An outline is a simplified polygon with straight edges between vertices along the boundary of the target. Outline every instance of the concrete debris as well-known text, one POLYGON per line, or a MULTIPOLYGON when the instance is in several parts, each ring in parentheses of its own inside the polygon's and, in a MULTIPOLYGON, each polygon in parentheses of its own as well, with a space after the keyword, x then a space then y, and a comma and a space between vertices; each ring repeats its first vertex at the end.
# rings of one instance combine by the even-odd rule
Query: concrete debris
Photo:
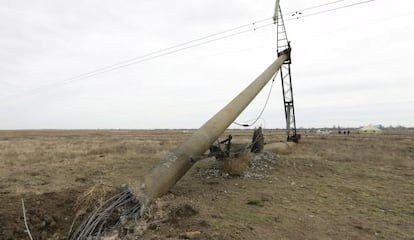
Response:
MULTIPOLYGON (((280 158, 280 156, 269 152, 263 152, 256 154, 251 154, 251 158, 249 164, 249 166, 242 177, 246 179, 257 179, 262 180, 268 178, 270 174, 270 171, 274 169, 277 162, 280 158)), ((221 161, 216 161, 212 166, 205 168, 199 168, 197 173, 200 177, 208 179, 215 178, 222 178, 227 179, 233 177, 223 169, 223 165, 221 161)))

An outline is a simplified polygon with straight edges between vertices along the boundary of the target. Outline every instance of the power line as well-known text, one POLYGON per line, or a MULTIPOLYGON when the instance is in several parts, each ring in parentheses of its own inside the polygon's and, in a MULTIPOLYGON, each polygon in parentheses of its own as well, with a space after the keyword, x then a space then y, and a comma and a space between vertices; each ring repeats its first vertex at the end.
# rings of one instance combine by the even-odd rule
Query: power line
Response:
MULTIPOLYGON (((158 50, 139 56, 124 60, 120 62, 105 66, 99 68, 95 70, 81 74, 65 80, 63 81, 65 82, 88 76, 96 73, 100 74, 100 72, 108 69, 109 68, 113 68, 120 65, 127 64, 134 61, 167 51, 187 45, 196 42, 213 37, 217 36, 240 29, 264 22, 268 20, 272 19, 271 16, 270 18, 266 18, 254 21, 254 22, 227 29, 216 33, 210 34, 205 36, 181 43, 165 48, 158 50)), ((303 11, 323 7, 328 5, 337 4, 335 3, 346 1, 344 0, 338 0, 306 8, 295 11, 289 12, 282 15, 288 15, 299 11, 303 11)))
MULTIPOLYGON (((136 61, 131 61, 133 62, 128 61, 124 64, 117 64, 111 68, 102 68, 102 70, 95 70, 93 73, 85 74, 81 77, 77 78, 66 79, 65 81, 56 82, 49 85, 36 88, 28 90, 28 91, 32 92, 49 88, 51 88, 68 84, 78 81, 90 78, 94 76, 109 72, 123 68, 133 65, 141 63, 158 58, 169 55, 189 49, 197 47, 228 38, 243 34, 249 32, 254 31, 271 26, 274 23, 269 23, 267 24, 261 25, 245 30, 237 32, 220 37, 208 40, 187 46, 184 45, 183 47, 173 50, 165 52, 161 51, 162 53, 156 55, 152 54, 145 58, 142 58, 136 61)), ((3 99, 16 96, 21 94, 17 94, 13 95, 10 95, 3 98, 3 99)))
MULTIPOLYGON (((202 37, 185 42, 174 45, 173 46, 158 50, 136 57, 131 58, 114 64, 108 65, 86 73, 78 75, 74 77, 64 80, 64 82, 69 82, 76 79, 86 77, 92 77, 88 75, 95 75, 95 73, 99 74, 109 72, 105 70, 114 68, 117 69, 116 67, 126 64, 126 66, 132 65, 131 63, 141 59, 149 57, 153 55, 158 54, 177 48, 193 43, 206 39, 221 35, 230 32, 236 31, 236 30, 255 25, 272 19, 272 17, 268 18, 257 20, 249 24, 245 24, 225 30, 202 37)), ((347 0, 337 0, 334 1, 306 8, 295 11, 289 12, 282 15, 288 15, 296 12, 301 11, 309 10, 323 7, 329 5, 336 4, 336 3, 345 1, 347 0)), ((140 63, 141 61, 136 62, 140 63)))
MULTIPOLYGON (((273 23, 263 25, 259 26, 245 30, 230 34, 220 37, 187 46, 183 45, 183 47, 175 49, 176 50, 166 51, 160 51, 159 50, 160 54, 149 54, 148 57, 140 57, 135 61, 128 61, 127 63, 123 64, 117 64, 117 66, 97 72, 81 78, 82 79, 75 79, 71 81, 70 82, 76 81, 77 80, 81 80, 101 74, 112 71, 129 66, 141 63, 157 58, 173 54, 178 52, 197 47, 204 45, 221 40, 239 35, 249 32, 254 31, 273 25, 273 23)), ((170 48, 172 49, 176 48, 175 46, 174 48, 170 48)))
POLYGON ((299 12, 301 12, 314 9, 319 8, 330 5, 340 3, 338 2, 343 2, 347 0, 336 0, 338 1, 334 1, 318 5, 305 8, 294 11, 288 12, 282 15, 288 15, 293 14, 299 12))
POLYGON ((370 2, 377 1, 375 0, 367 0, 365 1, 359 2, 351 4, 338 7, 325 10, 320 11, 313 13, 307 14, 292 18, 286 20, 284 21, 288 21, 297 20, 306 17, 314 16, 322 14, 329 12, 330 12, 342 9, 352 7, 359 5, 366 4, 370 2))
POLYGON ((248 124, 241 124, 237 122, 234 121, 233 124, 244 127, 249 127, 254 125, 260 119, 264 112, 267 107, 268 103, 269 102, 273 87, 276 76, 277 78, 277 73, 276 73, 273 78, 271 83, 270 87, 266 100, 262 109, 258 115, 257 118, 250 122, 252 123, 248 124))
POLYGON ((273 23, 262 25, 256 25, 266 21, 272 19, 271 17, 268 18, 263 19, 250 23, 251 24, 246 24, 209 35, 182 43, 170 47, 155 51, 136 57, 103 67, 97 69, 86 73, 44 86, 41 86, 36 88, 30 89, 25 92, 7 96, 0 98, 1 99, 9 98, 23 94, 23 93, 34 92, 45 89, 65 85, 74 82, 86 79, 94 76, 113 71, 118 69, 137 64, 142 63, 154 59, 165 56, 185 50, 228 38, 239 35, 273 25, 273 23), (246 30, 240 31, 220 37, 204 41, 203 40, 222 35, 226 33, 233 32, 236 30, 248 27, 249 26, 251 27, 246 30), (188 45, 192 43, 196 44, 188 45))
POLYGON ((105 66, 99 68, 95 70, 81 74, 71 78, 65 80, 65 82, 68 81, 74 80, 78 78, 86 77, 95 73, 98 73, 102 71, 132 62, 136 61, 140 59, 149 57, 153 55, 168 51, 177 48, 196 42, 206 39, 210 38, 240 29, 250 26, 253 26, 257 24, 272 19, 270 18, 266 18, 264 19, 258 20, 251 23, 242 25, 215 33, 207 35, 203 37, 198 38, 188 41, 174 45, 173 46, 150 52, 143 55, 124 60, 120 62, 105 66))
MULTIPOLYGON (((109 72, 129 66, 145 62, 154 59, 189 49, 204 45, 210 43, 253 31, 273 25, 273 22, 268 24, 260 25, 256 25, 272 19, 271 17, 255 21, 251 23, 242 25, 219 32, 178 44, 162 49, 158 50, 136 57, 132 58, 116 63, 99 68, 95 70, 72 77, 58 82, 28 90, 24 93, 33 92, 47 88, 65 85, 77 81, 82 80, 101 74, 109 72), (225 35, 221 37, 213 38, 234 31, 251 26, 249 29, 225 35), (206 40, 210 38, 214 39, 206 40)), ((301 15, 300 17, 291 18, 284 21, 288 21, 297 20, 306 17, 313 16, 337 10, 367 3, 376 0, 369 0, 361 2, 321 11, 314 13, 301 15)), ((319 8, 326 6, 336 4, 347 0, 338 0, 318 5, 305 8, 284 14, 283 16, 298 12, 319 8)), ((4 97, 7 98, 22 94, 21 92, 20 94, 11 95, 4 97)))
MULTIPOLYGON (((74 81, 92 77, 101 74, 144 62, 157 58, 175 53, 192 48, 204 45, 213 42, 228 38, 249 32, 253 30, 254 31, 268 26, 273 25, 272 23, 252 28, 234 33, 221 37, 195 44, 185 47, 186 45, 217 36, 243 28, 250 26, 254 26, 259 23, 272 19, 273 18, 266 18, 251 23, 242 25, 216 33, 208 35, 207 36, 192 40, 159 50, 137 57, 132 58, 115 64, 109 65, 87 73, 78 76, 64 81, 66 84, 74 81)), ((357 5, 364 4, 376 0, 369 0, 361 2, 352 4, 335 8, 301 16, 302 17, 289 19, 287 20, 293 20, 301 18, 306 17, 317 15, 328 12, 350 7, 357 5)), ((346 1, 344 0, 340 0, 338 1, 330 2, 328 3, 302 9, 297 11, 301 11, 308 10, 318 8, 336 3, 346 1)), ((287 13, 286 15, 291 13, 287 13)))
MULTIPOLYGON (((188 41, 174 45, 170 47, 165 48, 158 50, 139 56, 124 60, 120 62, 105 66, 99 68, 95 70, 88 72, 63 80, 65 82, 88 76, 95 73, 101 72, 101 71, 116 67, 120 65, 127 64, 134 61, 167 51, 190 44, 196 42, 213 37, 237 30, 240 29, 258 24, 266 21, 272 19, 271 17, 258 20, 251 23, 245 24, 208 35, 188 41)), ((303 11, 322 7, 344 1, 346 0, 338 0, 334 1, 298 10, 297 11, 303 11)), ((283 15, 288 15, 296 11, 294 11, 283 15)))

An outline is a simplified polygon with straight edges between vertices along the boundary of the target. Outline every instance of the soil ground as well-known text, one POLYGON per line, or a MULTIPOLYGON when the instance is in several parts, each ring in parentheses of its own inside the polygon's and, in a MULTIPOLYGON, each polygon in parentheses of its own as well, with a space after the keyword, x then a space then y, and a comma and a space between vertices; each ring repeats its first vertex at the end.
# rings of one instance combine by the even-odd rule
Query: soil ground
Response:
MULTIPOLYGON (((266 159, 256 159, 244 176, 230 176, 216 169, 212 161, 201 161, 186 174, 167 195, 156 201, 154 211, 165 215, 158 221, 152 221, 147 230, 134 238, 134 234, 126 234, 125 239, 325 239, 414 239, 414 132, 386 132, 382 135, 349 135, 302 133, 302 140, 289 155, 274 156, 266 155, 266 159)), ((28 239, 23 216, 21 199, 24 199, 27 217, 27 222, 34 239, 65 239, 76 213, 75 205, 83 194, 95 186, 104 186, 109 188, 136 180, 170 149, 182 142, 191 134, 191 130, 119 130, 77 131, 0 131, 0 239, 28 239)), ((234 140, 248 141, 253 131, 242 131, 230 130, 222 136, 232 134, 234 140)), ((283 132, 265 130, 265 140, 271 142, 283 140, 283 132)))

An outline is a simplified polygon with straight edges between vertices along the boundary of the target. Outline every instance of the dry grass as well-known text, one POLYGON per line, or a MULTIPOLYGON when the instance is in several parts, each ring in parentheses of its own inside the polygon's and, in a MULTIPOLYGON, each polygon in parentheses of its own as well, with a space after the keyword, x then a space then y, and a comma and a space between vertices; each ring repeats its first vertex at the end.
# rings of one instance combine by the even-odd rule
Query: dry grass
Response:
MULTIPOLYGON (((205 178, 191 170, 171 191, 167 198, 171 206, 192 205, 197 214, 150 227, 145 237, 174 238, 185 232, 201 231, 201 239, 414 239, 414 132, 404 132, 404 137, 374 136, 334 136, 302 135, 303 139, 290 155, 281 157, 274 169, 268 171, 268 178, 261 179, 237 177, 225 178, 205 178)), ((149 169, 160 157, 186 139, 191 133, 177 130, 141 131, 0 131, 0 200, 5 204, 0 209, 0 239, 21 239, 26 237, 20 217, 21 209, 18 199, 24 195, 28 216, 28 222, 35 237, 43 238, 64 239, 76 212, 73 208, 77 202, 88 205, 90 201, 100 201, 110 189, 102 186, 116 186, 137 179, 149 169)), ((222 135, 232 134, 235 141, 250 141, 252 132, 231 130, 222 135)), ((276 142, 284 139, 284 133, 265 130, 265 141, 276 142)), ((228 168, 237 170, 235 175, 242 175, 248 161, 241 161, 228 168)))
POLYGON ((16 193, 33 193, 40 194, 46 191, 58 191, 64 187, 82 187, 85 183, 102 182, 109 185, 119 185, 131 178, 137 178, 142 174, 141 170, 149 168, 152 162, 161 157, 164 151, 174 147, 180 140, 180 136, 172 142, 166 134, 156 134, 152 136, 138 131, 127 131, 123 132, 111 131, 94 132, 86 131, 78 131, 72 132, 68 131, 42 132, 44 131, 10 132, 1 132, 0 149, 0 182, 16 184, 0 184, 1 191, 16 193), (134 169, 138 171, 129 170, 134 169))
POLYGON ((323 158, 333 161, 342 162, 354 162, 372 164, 390 165, 408 168, 414 168, 414 138, 389 139, 385 137, 378 136, 377 138, 340 138, 334 137, 322 139, 313 136, 312 141, 307 141, 295 152, 298 154, 309 154, 309 152, 314 152, 314 155, 323 158))

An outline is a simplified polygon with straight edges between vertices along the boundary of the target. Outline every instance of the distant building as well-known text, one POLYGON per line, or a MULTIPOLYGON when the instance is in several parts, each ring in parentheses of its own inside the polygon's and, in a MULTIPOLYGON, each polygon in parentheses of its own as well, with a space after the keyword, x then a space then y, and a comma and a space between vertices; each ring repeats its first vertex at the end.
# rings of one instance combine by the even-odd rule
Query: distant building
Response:
POLYGON ((371 125, 369 125, 364 127, 363 127, 357 130, 358 133, 365 133, 376 134, 380 134, 384 132, 382 130, 371 125))

